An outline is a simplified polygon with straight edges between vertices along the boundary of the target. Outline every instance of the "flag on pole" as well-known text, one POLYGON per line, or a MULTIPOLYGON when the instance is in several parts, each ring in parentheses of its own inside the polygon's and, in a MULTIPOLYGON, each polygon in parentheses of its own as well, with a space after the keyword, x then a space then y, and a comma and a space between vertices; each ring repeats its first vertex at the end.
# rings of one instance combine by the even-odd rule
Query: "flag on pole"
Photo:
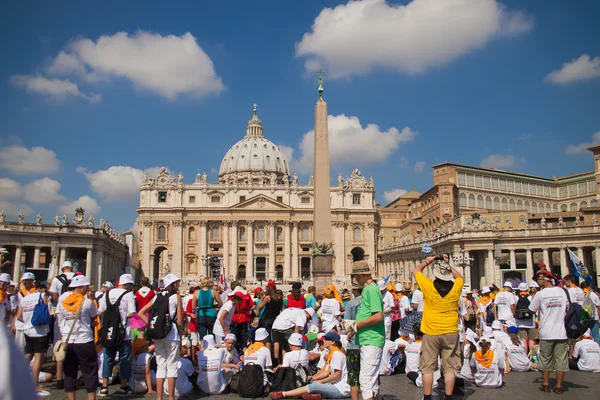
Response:
POLYGON ((573 271, 574 275, 575 275, 581 279, 583 279, 588 282, 592 282, 592 278, 587 268, 584 264, 583 261, 578 258, 571 250, 567 248, 568 254, 573 267, 573 271))
POLYGON ((425 243, 422 248, 422 253, 426 254, 427 255, 433 252, 433 248, 429 245, 425 243))
POLYGON ((384 280, 386 284, 387 284, 391 276, 391 274, 389 274, 384 280))
POLYGON ((227 284, 225 276, 224 265, 223 259, 220 259, 220 270, 219 283, 223 288, 225 291, 227 288, 227 284))

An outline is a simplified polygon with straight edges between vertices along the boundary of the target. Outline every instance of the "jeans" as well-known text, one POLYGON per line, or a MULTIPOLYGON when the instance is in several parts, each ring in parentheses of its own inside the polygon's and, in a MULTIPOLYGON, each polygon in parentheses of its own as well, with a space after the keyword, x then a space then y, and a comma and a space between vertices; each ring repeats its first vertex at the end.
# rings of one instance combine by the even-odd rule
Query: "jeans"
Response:
POLYGON ((597 343, 600 344, 600 331, 599 333, 600 325, 600 321, 597 320, 591 329, 592 335, 593 340, 597 343))
POLYGON ((103 378, 107 378, 111 377, 115 358, 118 350, 119 354, 119 375, 121 379, 129 379, 132 375, 132 355, 131 340, 124 340, 119 346, 112 348, 104 348, 104 356, 102 374, 103 378))
POLYGON ((307 385, 307 389, 309 393, 321 394, 325 398, 345 398, 349 397, 349 393, 347 394, 342 394, 333 384, 329 383, 321 384, 323 383, 311 383, 307 385))

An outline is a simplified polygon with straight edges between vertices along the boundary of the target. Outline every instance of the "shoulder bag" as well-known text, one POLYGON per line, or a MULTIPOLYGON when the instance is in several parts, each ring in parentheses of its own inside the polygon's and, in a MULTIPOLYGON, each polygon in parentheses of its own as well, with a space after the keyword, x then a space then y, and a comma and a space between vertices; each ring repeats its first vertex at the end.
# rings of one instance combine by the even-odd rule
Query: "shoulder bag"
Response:
POLYGON ((80 316, 81 310, 84 303, 86 299, 83 299, 78 309, 67 337, 65 341, 60 340, 56 342, 53 348, 55 361, 61 362, 65 360, 67 349, 67 345, 76 323, 80 316))

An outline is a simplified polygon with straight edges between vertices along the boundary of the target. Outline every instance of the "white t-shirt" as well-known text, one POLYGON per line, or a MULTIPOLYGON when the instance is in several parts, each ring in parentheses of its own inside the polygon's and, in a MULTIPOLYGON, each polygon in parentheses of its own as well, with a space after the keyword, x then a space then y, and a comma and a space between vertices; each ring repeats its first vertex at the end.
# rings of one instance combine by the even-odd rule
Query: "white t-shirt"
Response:
POLYGON ((573 354, 573 358, 579 358, 577 363, 579 371, 591 371, 600 370, 600 345, 594 341, 590 339, 583 339, 575 343, 573 354))
POLYGON ((226 354, 225 356, 224 363, 232 364, 236 364, 240 362, 240 360, 239 355, 237 350, 234 346, 231 351, 232 352, 230 352, 226 350, 226 354))
POLYGON ((119 311, 122 323, 125 328, 125 335, 124 340, 131 340, 129 319, 127 314, 136 313, 136 306, 134 294, 132 292, 128 292, 124 289, 120 288, 115 288, 108 291, 99 302, 98 312, 103 313, 107 311, 107 300, 109 300, 111 305, 114 305, 120 296, 124 293, 126 293, 122 298, 119 305, 119 311))
POLYGON ((494 358, 491 365, 488 369, 476 361, 474 355, 472 357, 470 363, 472 367, 475 367, 475 371, 474 376, 476 385, 480 387, 496 388, 502 386, 503 378, 502 374, 499 372, 505 370, 505 365, 504 356, 494 351, 494 358))
POLYGON ((585 294, 581 288, 576 286, 567 289, 570 295, 570 298, 573 303, 577 303, 581 305, 583 305, 583 303, 585 298, 585 294))
POLYGON ((286 308, 278 315, 273 324, 272 329, 281 330, 285 330, 293 328, 297 326, 304 327, 307 321, 306 314, 304 309, 296 308, 286 308))
POLYGON ((146 366, 148 362, 152 356, 150 353, 144 352, 146 353, 141 353, 132 359, 132 379, 139 382, 145 382, 145 378, 146 366))
POLYGON ((392 321, 392 316, 393 310, 395 304, 393 295, 389 292, 387 290, 383 296, 383 309, 391 308, 392 310, 388 312, 384 312, 384 321, 385 325, 391 325, 392 321))
POLYGON ((225 336, 225 330, 220 321, 221 316, 227 311, 227 314, 224 318, 224 322, 228 330, 232 320, 234 313, 234 305, 232 301, 228 299, 219 310, 216 320, 213 327, 213 334, 223 337, 225 336))
POLYGON ((253 353, 250 356, 246 350, 244 360, 244 365, 251 363, 262 366, 263 370, 272 367, 272 361, 270 352, 267 347, 263 347, 253 353))
POLYGON ((335 371, 342 371, 340 378, 331 382, 342 395, 349 397, 350 395, 350 387, 347 382, 348 376, 346 362, 346 357, 344 353, 340 351, 336 351, 332 356, 330 361, 329 368, 330 375, 333 375, 335 371))
POLYGON ((568 302, 566 294, 562 288, 556 287, 552 287, 543 289, 534 296, 529 307, 532 311, 539 313, 540 317, 539 336, 541 340, 566 340, 567 338, 564 322, 564 317, 566 313, 568 302))
POLYGON ((406 362, 405 371, 406 373, 411 372, 419 372, 419 364, 421 349, 422 342, 420 341, 414 341, 406 346, 404 351, 406 356, 406 362))
POLYGON ((514 319, 514 316, 510 307, 516 305, 515 298, 512 292, 503 291, 498 293, 495 298, 495 302, 497 309, 497 319, 501 321, 509 321, 514 319))
POLYGON ((474 378, 470 363, 470 358, 469 353, 471 352, 471 344, 465 344, 463 351, 463 361, 461 369, 457 374, 457 378, 458 377, 471 382, 474 381, 474 378))
MULTIPOLYGON (((60 297, 63 285, 57 278, 54 278, 52 282, 50 287, 49 292, 53 293, 57 293, 60 297)), ((75 274, 74 272, 65 272, 64 275, 68 278, 66 279, 71 280, 75 274)))
POLYGON ((402 297, 399 301, 399 311, 401 315, 401 319, 405 318, 406 314, 406 309, 412 310, 410 308, 410 304, 409 300, 407 296, 402 296, 402 297))
POLYGON ((79 318, 74 322, 76 314, 76 311, 72 313, 66 310, 62 304, 65 299, 73 293, 71 292, 66 292, 60 296, 57 306, 57 312, 62 340, 66 340, 72 325, 75 323, 75 326, 69 339, 68 343, 74 343, 79 344, 93 342, 94 340, 94 333, 91 327, 91 322, 98 314, 98 310, 91 300, 85 298, 82 307, 79 318))
POLYGON ((207 394, 220 394, 225 390, 227 383, 222 374, 222 365, 227 355, 227 350, 223 348, 213 348, 198 352, 198 360, 199 374, 197 379, 197 383, 201 390, 203 392, 207 394))
MULTIPOLYGON (((24 297, 21 302, 22 311, 23 311, 22 317, 23 321, 22 329, 23 329, 25 335, 29 337, 43 337, 49 334, 49 325, 45 325, 33 326, 31 323, 31 318, 32 318, 35 306, 37 305, 43 293, 33 293, 24 297)), ((47 305, 48 309, 51 306, 47 305)))
POLYGON ((507 337, 502 340, 505 350, 505 351, 508 356, 511 370, 518 372, 525 372, 531 370, 531 365, 528 357, 527 356, 525 344, 521 342, 519 345, 515 345, 510 338, 511 337, 507 337))
POLYGON ((599 306, 600 308, 600 299, 598 295, 593 291, 590 291, 589 296, 593 303, 595 308, 595 315, 594 319, 597 321, 600 320, 598 309, 599 306))
POLYGON ((338 323, 337 317, 341 314, 341 310, 340 303, 335 299, 327 298, 322 300, 321 307, 322 330, 325 332, 329 332, 333 327, 337 327, 338 323))
MULTIPOLYGON (((193 391, 193 386, 189 378, 192 376, 195 371, 194 367, 191 361, 185 358, 180 357, 177 362, 177 376, 175 386, 175 397, 180 397, 185 396, 193 391)), ((168 395, 168 385, 164 385, 164 393, 168 395)))
POLYGON ((416 311, 421 312, 425 311, 424 310, 424 299, 422 291, 421 292, 419 289, 415 290, 412 296, 412 305, 417 304, 417 308, 416 311))
POLYGON ((302 349, 300 350, 296 350, 290 351, 285 353, 282 363, 282 367, 288 367, 295 368, 298 364, 308 368, 309 362, 308 354, 307 350, 302 349))

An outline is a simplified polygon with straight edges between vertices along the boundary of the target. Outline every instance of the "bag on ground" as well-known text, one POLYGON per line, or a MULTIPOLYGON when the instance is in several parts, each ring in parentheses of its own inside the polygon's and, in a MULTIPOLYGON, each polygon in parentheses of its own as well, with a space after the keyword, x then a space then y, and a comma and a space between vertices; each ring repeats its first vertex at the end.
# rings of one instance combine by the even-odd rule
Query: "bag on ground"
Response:
POLYGON ((272 385, 271 386, 270 391, 275 392, 287 391, 295 389, 299 386, 296 385, 296 372, 294 368, 288 367, 279 367, 275 373, 272 385))
POLYGON ((245 398, 252 398, 263 397, 265 392, 263 374, 263 370, 260 365, 252 364, 246 364, 239 374, 239 377, 237 391, 239 396, 245 398))

